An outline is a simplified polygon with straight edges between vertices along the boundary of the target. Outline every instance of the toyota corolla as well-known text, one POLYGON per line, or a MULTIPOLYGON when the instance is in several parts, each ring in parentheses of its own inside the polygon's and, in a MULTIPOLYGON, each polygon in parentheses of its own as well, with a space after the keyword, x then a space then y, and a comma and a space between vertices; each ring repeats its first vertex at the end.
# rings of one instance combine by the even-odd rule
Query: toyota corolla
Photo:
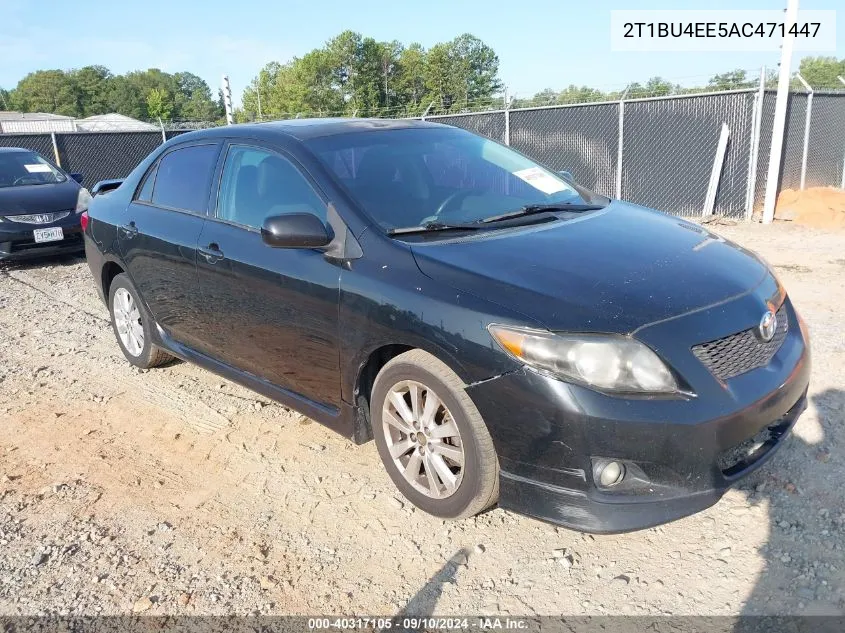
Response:
POLYGON ((706 508, 776 452, 805 406, 810 366, 807 330, 781 284, 762 259, 689 221, 598 195, 507 147, 460 129, 416 121, 308 120, 217 128, 180 135, 158 148, 122 182, 103 183, 83 219, 87 258, 98 290, 108 306, 118 345, 130 363, 147 369, 179 356, 298 410, 359 443, 374 439, 385 468, 401 493, 422 510, 446 519, 471 516, 497 503, 501 507, 588 532, 619 532, 660 524, 706 508))

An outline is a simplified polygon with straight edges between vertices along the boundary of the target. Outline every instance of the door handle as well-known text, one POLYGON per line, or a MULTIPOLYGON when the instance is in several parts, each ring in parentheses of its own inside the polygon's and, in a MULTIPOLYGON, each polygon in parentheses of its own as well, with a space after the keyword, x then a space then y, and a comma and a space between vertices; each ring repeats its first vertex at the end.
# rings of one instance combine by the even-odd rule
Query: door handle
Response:
POLYGON ((119 227, 124 232, 127 239, 130 239, 134 237, 138 234, 138 230, 135 221, 130 221, 130 222, 119 227))
POLYGON ((216 243, 211 243, 207 246, 198 248, 198 252, 210 263, 214 263, 224 258, 224 254, 216 243))

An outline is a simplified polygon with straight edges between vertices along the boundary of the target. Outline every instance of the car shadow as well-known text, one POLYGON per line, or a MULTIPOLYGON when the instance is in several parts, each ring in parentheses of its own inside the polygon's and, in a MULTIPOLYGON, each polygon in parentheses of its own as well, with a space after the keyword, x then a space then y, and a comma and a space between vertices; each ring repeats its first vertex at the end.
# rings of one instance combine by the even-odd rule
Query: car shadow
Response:
MULTIPOLYGON (((816 414, 800 420, 787 444, 769 463, 743 484, 750 505, 767 504, 769 536, 758 552, 764 562, 762 571, 741 612, 742 616, 840 616, 814 619, 813 631, 842 631, 845 623, 845 549, 841 546, 845 529, 845 509, 842 477, 845 471, 841 448, 845 440, 845 390, 833 388, 813 395, 811 401, 816 414)), ((748 633, 763 624, 771 631, 790 622, 775 619, 741 618, 733 629, 740 633, 748 633)))
MULTIPOLYGON (((425 617, 433 615, 446 583, 452 584, 456 583, 459 568, 467 564, 470 555, 466 548, 459 548, 444 564, 437 573, 430 577, 424 585, 416 592, 402 609, 394 616, 394 620, 400 620, 405 617, 425 617)), ((399 628, 399 632, 407 629, 399 628)))
POLYGON ((36 256, 18 260, 0 260, 0 270, 8 271, 13 270, 25 270, 50 266, 67 267, 85 263, 86 259, 84 253, 66 253, 68 254, 36 256))

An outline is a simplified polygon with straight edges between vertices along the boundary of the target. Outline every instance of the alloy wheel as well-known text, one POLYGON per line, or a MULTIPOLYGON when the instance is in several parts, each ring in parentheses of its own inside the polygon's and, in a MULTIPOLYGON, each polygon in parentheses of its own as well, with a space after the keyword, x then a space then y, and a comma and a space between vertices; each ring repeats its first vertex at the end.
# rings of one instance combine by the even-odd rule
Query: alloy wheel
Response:
POLYGON ((140 356, 144 347, 144 334, 139 307, 131 294, 126 288, 118 288, 114 295, 113 304, 113 310, 116 328, 121 341, 125 349, 133 356, 140 356))
POLYGON ((443 499, 455 493, 460 485, 464 471, 465 454, 458 427, 451 413, 442 400, 433 390, 419 382, 408 380, 395 384, 388 392, 383 405, 383 431, 389 452, 397 468, 407 482, 420 492, 430 498, 443 499))

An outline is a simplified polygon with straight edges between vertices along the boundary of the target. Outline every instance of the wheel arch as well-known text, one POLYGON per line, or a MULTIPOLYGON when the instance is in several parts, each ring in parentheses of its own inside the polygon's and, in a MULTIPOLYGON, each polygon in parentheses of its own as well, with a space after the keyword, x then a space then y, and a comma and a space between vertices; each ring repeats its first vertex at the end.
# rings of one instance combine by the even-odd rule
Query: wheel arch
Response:
POLYGON ((116 276, 126 272, 122 266, 113 260, 107 260, 103 265, 101 271, 101 277, 100 281, 102 292, 106 302, 108 303, 110 288, 112 282, 116 276))
POLYGON ((370 399, 373 385, 377 376, 383 367, 394 358, 406 352, 418 349, 432 355, 456 373, 462 381, 466 381, 463 369, 457 361, 441 349, 427 345, 423 346, 404 343, 386 343, 372 349, 357 366, 352 391, 355 411, 354 422, 354 438, 357 443, 363 443, 373 439, 370 412, 370 399))

